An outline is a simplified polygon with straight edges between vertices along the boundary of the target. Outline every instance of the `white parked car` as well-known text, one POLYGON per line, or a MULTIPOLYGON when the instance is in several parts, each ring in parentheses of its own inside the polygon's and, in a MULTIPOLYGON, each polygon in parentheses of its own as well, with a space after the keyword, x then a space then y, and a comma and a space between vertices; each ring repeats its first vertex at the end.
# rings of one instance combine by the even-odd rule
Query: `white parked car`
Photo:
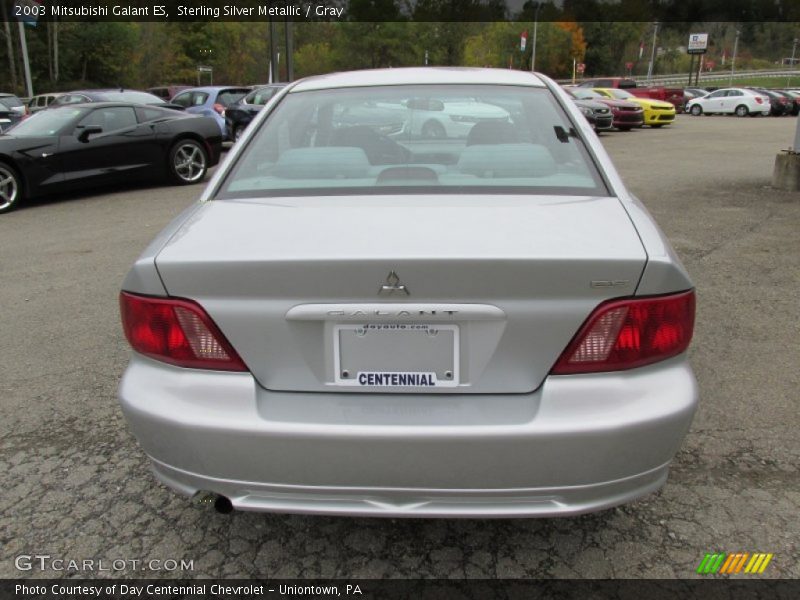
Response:
POLYGON ((690 100, 686 106, 686 112, 696 116, 703 114, 735 114, 741 117, 760 114, 766 116, 770 115, 770 99, 764 95, 752 90, 741 88, 725 88, 713 92, 701 97, 690 100))
POLYGON ((476 123, 480 122, 503 123, 509 123, 509 113, 502 108, 494 105, 467 99, 456 99, 450 102, 441 102, 441 112, 439 113, 439 106, 432 106, 432 111, 425 115, 425 119, 420 125, 419 133, 426 137, 441 137, 442 132, 446 132, 446 137, 457 138, 465 138, 476 123))
POLYGON ((401 104, 382 102, 375 105, 382 110, 392 110, 403 116, 404 122, 403 135, 416 138, 441 139, 445 138, 458 139, 465 139, 477 122, 498 123, 510 123, 510 115, 508 111, 499 106, 468 97, 453 97, 445 100, 429 95, 422 95, 419 97, 406 99, 401 104))

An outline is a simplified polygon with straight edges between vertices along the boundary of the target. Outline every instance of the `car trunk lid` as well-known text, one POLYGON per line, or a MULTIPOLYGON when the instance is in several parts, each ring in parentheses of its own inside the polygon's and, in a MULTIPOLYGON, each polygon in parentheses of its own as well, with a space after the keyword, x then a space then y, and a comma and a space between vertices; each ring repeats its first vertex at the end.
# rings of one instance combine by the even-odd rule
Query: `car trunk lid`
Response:
POLYGON ((170 295, 193 299, 202 304, 259 381, 267 389, 306 391, 410 391, 477 393, 529 392, 537 388, 586 317, 605 299, 633 294, 647 258, 636 231, 616 197, 441 195, 295 198, 211 201, 193 215, 157 255, 156 266, 170 295), (411 373, 430 377, 394 377, 411 373))

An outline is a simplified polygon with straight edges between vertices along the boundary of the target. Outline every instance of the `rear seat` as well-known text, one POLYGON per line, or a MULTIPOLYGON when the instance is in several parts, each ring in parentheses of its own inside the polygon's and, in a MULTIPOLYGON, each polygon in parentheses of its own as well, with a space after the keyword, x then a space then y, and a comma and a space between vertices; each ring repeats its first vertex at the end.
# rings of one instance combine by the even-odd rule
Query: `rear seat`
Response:
POLYGON ((276 163, 272 173, 277 177, 288 179, 358 179, 370 177, 370 164, 364 150, 354 147, 311 147, 290 149, 283 152, 276 163))
POLYGON ((551 175, 557 173, 557 165, 550 152, 545 146, 527 143, 509 143, 507 144, 485 145, 486 144, 467 146, 462 152, 457 165, 458 172, 484 178, 537 178, 551 175))

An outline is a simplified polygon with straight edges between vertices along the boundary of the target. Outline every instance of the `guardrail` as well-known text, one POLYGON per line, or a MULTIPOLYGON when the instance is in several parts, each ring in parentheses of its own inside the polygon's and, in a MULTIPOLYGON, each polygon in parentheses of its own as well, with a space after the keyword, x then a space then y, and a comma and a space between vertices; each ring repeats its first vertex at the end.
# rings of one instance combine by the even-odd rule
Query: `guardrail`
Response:
MULTIPOLYGON (((775 69, 773 70, 747 70, 737 71, 732 74, 730 70, 722 71, 705 72, 700 74, 697 86, 701 87, 703 82, 727 81, 754 78, 767 78, 796 77, 800 76, 800 69, 775 69)), ((675 84, 688 87, 689 73, 661 75, 649 78, 642 76, 624 77, 637 81, 637 83, 661 86, 675 84)), ((559 79, 557 83, 571 83, 572 79, 559 79)), ((575 83, 580 83, 581 79, 577 79, 575 83)), ((594 77, 590 79, 597 79, 600 77, 594 77)))
MULTIPOLYGON (((722 70, 700 73, 699 82, 710 81, 732 80, 755 78, 774 78, 783 77, 800 76, 800 70, 796 69, 777 69, 773 70, 747 70, 731 72, 730 70, 722 70)), ((676 74, 665 76, 655 76, 649 79, 645 76, 632 78, 639 82, 650 82, 655 85, 688 82, 689 77, 688 72, 680 75, 676 74)))

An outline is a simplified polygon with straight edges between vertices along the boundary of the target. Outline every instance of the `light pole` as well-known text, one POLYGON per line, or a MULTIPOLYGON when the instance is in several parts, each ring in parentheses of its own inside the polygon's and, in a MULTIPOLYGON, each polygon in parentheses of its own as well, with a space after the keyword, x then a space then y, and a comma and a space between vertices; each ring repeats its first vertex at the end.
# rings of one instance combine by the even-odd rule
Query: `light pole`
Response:
POLYGON ((270 52, 269 75, 269 83, 274 83, 280 81, 279 72, 277 66, 278 59, 277 58, 277 48, 276 46, 277 42, 276 37, 277 33, 276 26, 274 19, 270 15, 269 20, 269 48, 270 52))
POLYGON ((293 81, 293 48, 294 44, 293 27, 293 22, 286 18, 285 21, 285 37, 286 57, 287 79, 288 83, 293 81))
POLYGON ((735 72, 735 64, 738 48, 738 42, 741 30, 737 28, 736 33, 734 47, 732 56, 731 67, 731 73, 729 81, 729 86, 732 86, 735 72))
POLYGON ((657 36, 659 25, 658 21, 654 21, 654 26, 653 41, 650 61, 648 67, 647 80, 651 82, 654 68, 654 63, 656 55, 657 36))
MULTIPOLYGON (((795 62, 796 48, 800 39, 796 38, 793 41, 793 45, 790 63, 790 70, 794 70, 795 62)), ((786 83, 787 88, 790 87, 791 74, 787 78, 787 85, 786 83)))
POLYGON ((21 45, 26 85, 26 90, 29 97, 34 97, 30 67, 28 54, 28 50, 24 24, 22 20, 19 20, 18 23, 21 45))
POLYGON ((542 5, 542 2, 537 2, 535 11, 534 20, 534 24, 532 44, 532 51, 531 72, 535 71, 537 40, 538 18, 538 14, 540 9, 542 5))

